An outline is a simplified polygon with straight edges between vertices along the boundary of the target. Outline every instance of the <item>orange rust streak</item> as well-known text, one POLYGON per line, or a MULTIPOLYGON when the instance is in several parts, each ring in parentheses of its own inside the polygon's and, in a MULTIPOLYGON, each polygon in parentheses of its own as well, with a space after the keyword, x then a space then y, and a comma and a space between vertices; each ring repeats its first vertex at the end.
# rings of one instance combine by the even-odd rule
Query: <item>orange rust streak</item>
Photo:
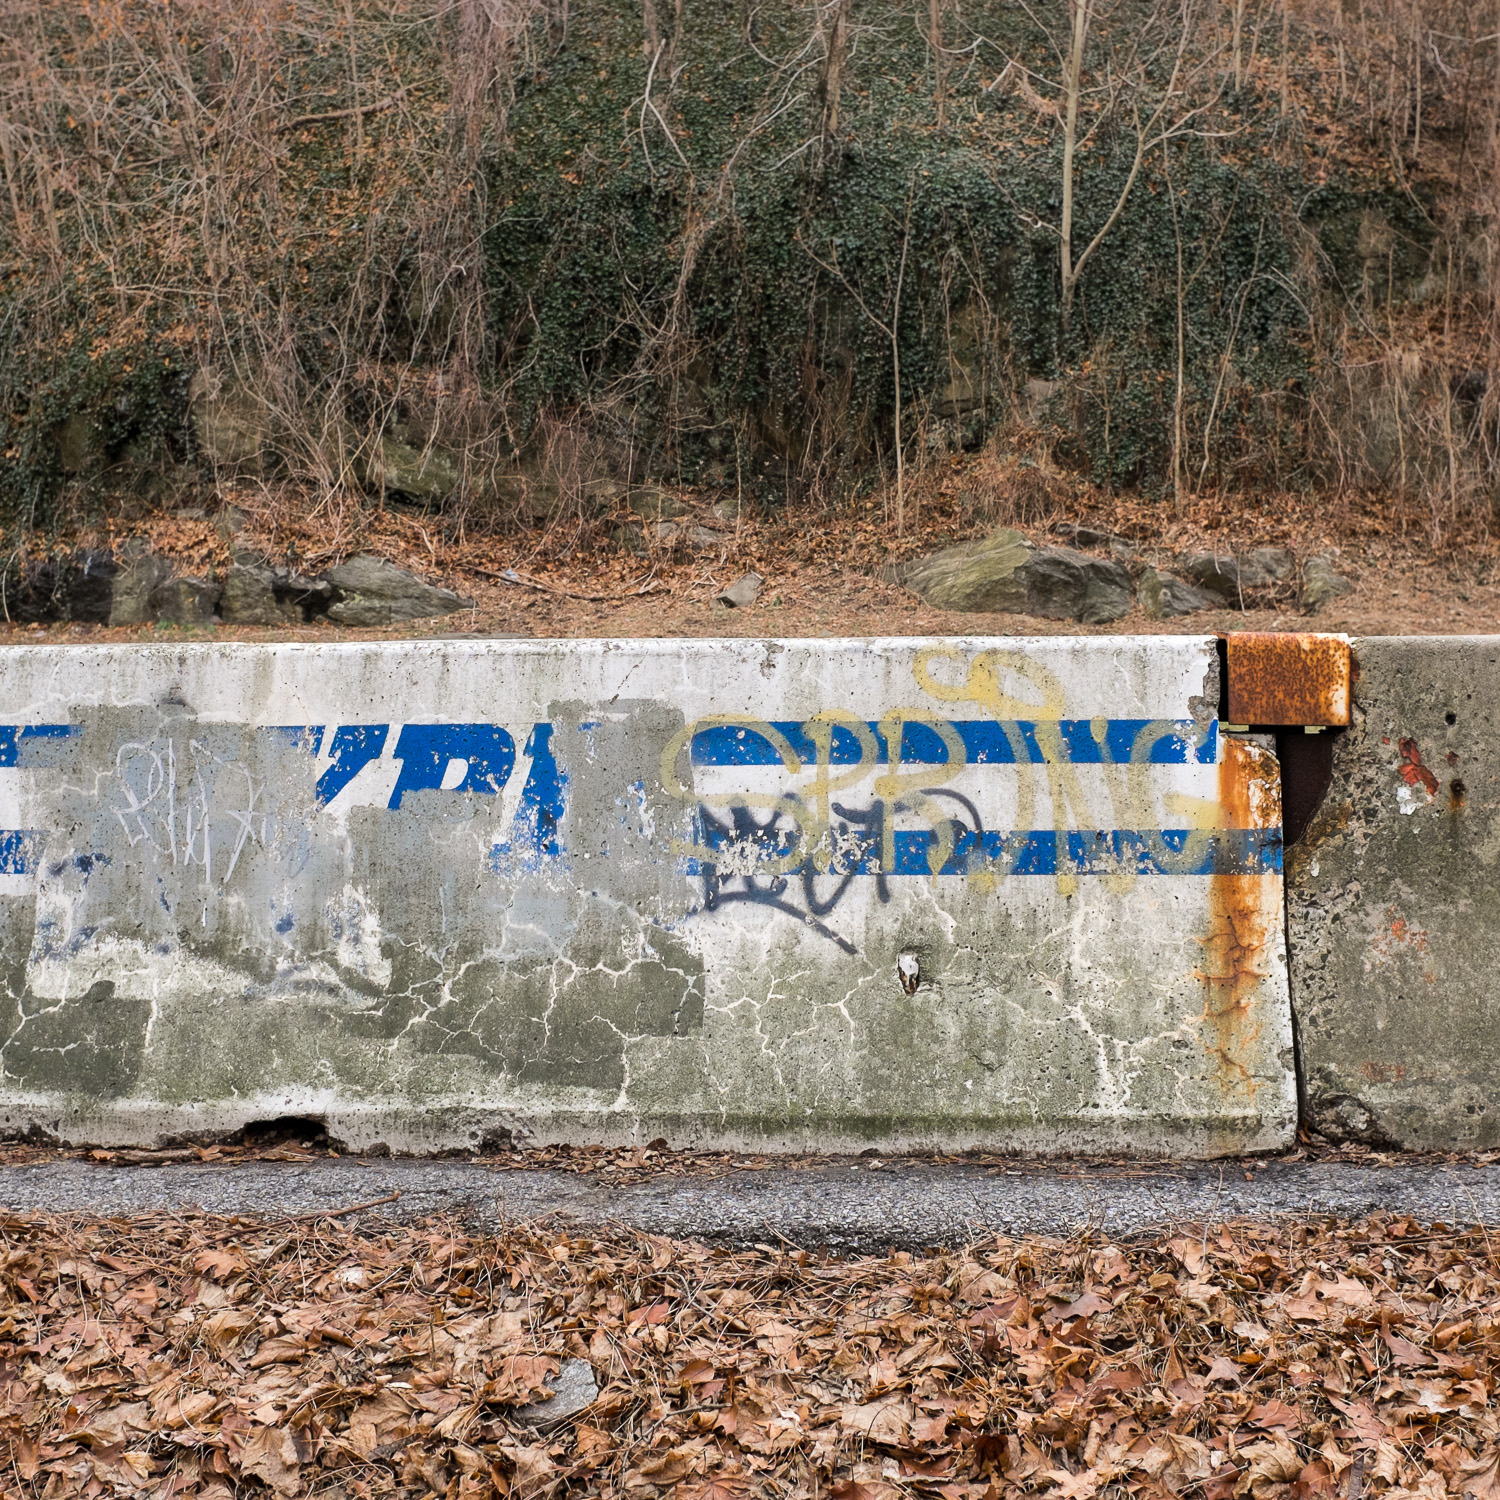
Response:
MULTIPOLYGON (((1210 915, 1197 974, 1205 989, 1204 1009, 1199 1021, 1204 1049, 1213 1060, 1219 1084, 1225 1096, 1248 1095, 1252 1100, 1258 1084, 1244 1061, 1260 1035, 1258 988, 1268 975, 1272 942, 1280 912, 1280 879, 1274 875, 1217 874, 1210 877, 1210 915)), ((1277 826, 1280 820, 1279 767, 1273 755, 1250 742, 1225 737, 1219 772, 1219 793, 1224 827, 1238 828, 1277 826)))

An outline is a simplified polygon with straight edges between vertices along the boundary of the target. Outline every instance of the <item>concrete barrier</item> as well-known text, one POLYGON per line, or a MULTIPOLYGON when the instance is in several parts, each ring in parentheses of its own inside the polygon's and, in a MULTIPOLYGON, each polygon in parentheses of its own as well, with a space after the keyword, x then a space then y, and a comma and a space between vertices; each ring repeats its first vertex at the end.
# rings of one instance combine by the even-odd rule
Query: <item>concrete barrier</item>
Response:
POLYGON ((0 651, 0 958, 6 980, 0 1115, 6 1130, 118 1145, 202 1137, 275 1116, 318 1116, 350 1146, 426 1149, 522 1139, 772 1148, 965 1147, 1211 1154, 1273 1148, 1291 1140, 1296 1106, 1281 904, 1279 787, 1275 759, 1256 741, 1220 733, 1217 645, 1212 638, 563 642, 34 647, 0 651))
POLYGON ((1500 638, 1357 639, 1354 723, 1334 740, 1330 788, 1305 837, 1288 851, 1288 920, 1306 1108, 1310 1125, 1331 1138, 1418 1149, 1493 1146, 1500 1142, 1500 984, 1497 980, 1500 930, 1500 638))

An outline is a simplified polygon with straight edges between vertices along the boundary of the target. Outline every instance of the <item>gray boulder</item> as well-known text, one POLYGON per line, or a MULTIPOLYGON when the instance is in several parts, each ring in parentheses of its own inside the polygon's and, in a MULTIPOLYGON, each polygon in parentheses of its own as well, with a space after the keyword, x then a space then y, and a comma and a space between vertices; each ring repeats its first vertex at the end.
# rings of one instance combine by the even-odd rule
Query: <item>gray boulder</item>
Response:
POLYGON ((1149 568, 1141 577, 1138 588, 1138 595, 1145 613, 1152 619, 1170 618, 1222 606, 1223 600, 1171 574, 1149 568))
POLYGON ((109 599, 106 623, 114 627, 144 625, 158 620, 181 625, 207 624, 214 617, 221 591, 217 584, 202 577, 176 576, 169 561, 151 552, 145 540, 136 538, 124 542, 109 585, 109 599))
POLYGON ((1096 558, 1064 548, 1047 548, 1033 554, 1019 571, 1027 589, 1026 613, 1043 618, 1073 620, 1088 624, 1108 623, 1126 616, 1130 608, 1131 584, 1129 572, 1117 562, 1096 558))
POLYGON ((74 411, 53 431, 62 466, 65 473, 76 474, 87 472, 99 466, 103 459, 103 448, 94 422, 86 412, 74 411))
POLYGON ((630 510, 646 521, 669 521, 684 514, 686 510, 684 502, 678 497, 660 487, 647 485, 634 488, 628 492, 626 502, 630 510))
POLYGON ((301 613, 280 604, 274 590, 274 574, 271 567, 251 562, 233 562, 228 570, 220 603, 221 617, 226 624, 243 625, 270 625, 299 622, 301 613))
POLYGON ((1016 531, 1003 527, 981 541, 963 544, 911 562, 895 570, 895 580, 920 595, 931 607, 962 612, 1026 612, 1029 589, 1019 572, 1033 554, 1030 544, 1016 531))
POLYGON ((414 574, 381 559, 362 554, 327 572, 326 579, 333 589, 336 598, 327 611, 329 618, 348 626, 381 626, 407 620, 439 616, 472 606, 472 602, 451 591, 427 583, 414 574))
POLYGON ((216 468, 234 470, 254 470, 261 466, 272 437, 272 420, 266 405, 251 393, 228 380, 212 367, 205 367, 195 373, 189 387, 189 414, 199 452, 216 468))
POLYGON ((1254 549, 1242 555, 1207 553, 1189 554, 1180 560, 1180 569, 1194 585, 1214 595, 1223 603, 1241 608, 1247 595, 1273 587, 1290 578, 1295 569, 1295 561, 1287 549, 1267 547, 1254 549))
POLYGON ((244 549, 234 549, 232 563, 226 575, 219 606, 221 618, 226 624, 268 626, 300 624, 325 608, 333 593, 332 586, 324 580, 303 577, 285 568, 273 567, 263 559, 244 549))
POLYGON ((671 546, 680 543, 695 551, 711 550, 722 545, 724 537, 721 533, 702 526, 682 524, 671 521, 660 521, 653 528, 654 539, 662 545, 671 546))
POLYGON ((550 1399, 513 1408, 509 1415, 515 1421, 545 1432, 560 1425, 592 1404, 599 1396, 599 1387, 591 1364, 586 1360, 570 1358, 563 1361, 558 1375, 546 1377, 545 1384, 553 1391, 550 1399))
POLYGON ((716 600, 732 608, 747 608, 754 603, 763 585, 764 580, 759 574, 752 571, 742 576, 732 584, 715 596, 716 600))
POLYGON ((152 591, 150 602, 152 614, 158 620, 180 625, 200 625, 209 623, 214 617, 222 592, 219 585, 205 578, 190 576, 171 577, 152 591))
POLYGON ((1088 566, 1088 579, 1083 608, 1078 618, 1082 624, 1098 624, 1109 623, 1125 617, 1131 608, 1131 579, 1129 571, 1118 562, 1091 559, 1088 566))
POLYGON ((151 551, 143 541, 132 539, 122 545, 119 561, 119 569, 113 578, 110 605, 107 623, 112 627, 146 624, 154 619, 153 596, 172 576, 171 564, 151 551))
POLYGON ((1239 564, 1231 554, 1191 553, 1179 559, 1179 567, 1188 580, 1200 589, 1213 595, 1219 603, 1239 606, 1242 590, 1239 564))
POLYGON ((459 476, 457 464, 449 454, 435 447, 419 447, 390 436, 383 436, 366 463, 363 477, 365 487, 377 493, 392 492, 416 499, 443 499, 456 488, 459 476))
POLYGON ((1354 585, 1332 567, 1332 554, 1320 554, 1307 560, 1303 567, 1300 600, 1303 609, 1309 613, 1317 613, 1333 600, 1350 592, 1354 585))
POLYGON ((1290 579, 1295 571, 1295 560, 1289 549, 1274 547, 1253 548, 1240 559, 1240 571, 1241 581, 1246 587, 1259 588, 1272 586, 1290 579))

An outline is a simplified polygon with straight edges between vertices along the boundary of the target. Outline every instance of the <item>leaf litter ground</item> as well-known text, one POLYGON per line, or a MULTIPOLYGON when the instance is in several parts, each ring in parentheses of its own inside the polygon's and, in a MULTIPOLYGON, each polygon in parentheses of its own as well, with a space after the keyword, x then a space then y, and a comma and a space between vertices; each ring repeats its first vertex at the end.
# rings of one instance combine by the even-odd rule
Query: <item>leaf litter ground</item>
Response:
POLYGON ((601 1495, 702 1500, 801 1495, 850 1499, 1128 1496, 1312 1500, 1313 1496, 1500 1497, 1500 1423, 1492 1410, 1500 1321, 1500 1272, 1488 1234, 1394 1219, 1193 1225, 1156 1240, 992 1239, 949 1253, 845 1260, 766 1246, 740 1252, 621 1231, 582 1238, 560 1223, 519 1225, 484 1236, 442 1219, 409 1226, 323 1218, 262 1222, 200 1216, 106 1221, 12 1216, 0 1220, 3 1259, 4 1494, 16 1496, 198 1496, 445 1497, 601 1495), (565 1368, 589 1373, 598 1396, 560 1421, 546 1418, 550 1381, 565 1368))

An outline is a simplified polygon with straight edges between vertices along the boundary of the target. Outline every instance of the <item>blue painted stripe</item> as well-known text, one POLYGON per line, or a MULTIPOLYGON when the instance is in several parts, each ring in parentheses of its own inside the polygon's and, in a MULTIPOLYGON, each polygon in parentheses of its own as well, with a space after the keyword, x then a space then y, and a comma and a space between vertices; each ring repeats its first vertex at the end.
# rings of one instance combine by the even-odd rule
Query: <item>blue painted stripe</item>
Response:
MULTIPOLYGON (((1058 721, 943 721, 964 750, 967 764, 1046 764, 1049 760, 1078 764, 1214 764, 1218 758, 1217 721, 1120 719, 1104 720, 1102 741, 1096 733, 1097 720, 1067 719, 1058 721), (1051 756, 1046 753, 1052 732, 1051 756)), ((746 723, 712 726, 693 736, 691 758, 696 767, 779 765, 784 762, 780 743, 746 723)), ((907 764, 947 764, 950 741, 930 723, 905 721, 902 728, 901 761, 907 764)), ((768 725, 804 765, 817 764, 819 752, 803 721, 772 721, 768 725)), ((858 765, 864 752, 858 734, 848 726, 833 725, 829 762, 834 765, 858 765)), ((889 747, 877 721, 866 721, 880 765, 889 763, 889 747)))
POLYGON ((63 724, 39 724, 18 726, 0 726, 0 768, 12 768, 18 765, 21 741, 31 739, 65 739, 81 732, 79 726, 63 724))
POLYGON ((320 753, 324 731, 324 725, 309 725, 303 726, 287 725, 285 726, 271 726, 265 732, 281 736, 292 748, 302 750, 314 758, 320 753))
POLYGON ((0 832, 0 875, 23 875, 33 873, 36 868, 46 835, 38 830, 9 830, 0 832))
MULTIPOLYGON (((1017 832, 958 830, 941 874, 964 875, 988 870, 1002 874, 1047 876, 1059 873, 1206 876, 1229 874, 1271 874, 1282 870, 1281 829, 1224 829, 1198 835, 1187 829, 1065 831, 1060 842, 1056 830, 1017 832)), ((931 830, 897 831, 893 837, 895 868, 884 873, 896 876, 928 876, 939 836, 931 830)), ((841 855, 835 875, 875 875, 881 873, 880 839, 855 829, 841 834, 841 855)), ((710 826, 702 829, 705 846, 717 850, 733 840, 728 831, 710 826)), ((766 840, 764 846, 766 860, 784 859, 793 847, 766 840)), ((701 874, 711 861, 688 860, 689 874, 701 874)))

